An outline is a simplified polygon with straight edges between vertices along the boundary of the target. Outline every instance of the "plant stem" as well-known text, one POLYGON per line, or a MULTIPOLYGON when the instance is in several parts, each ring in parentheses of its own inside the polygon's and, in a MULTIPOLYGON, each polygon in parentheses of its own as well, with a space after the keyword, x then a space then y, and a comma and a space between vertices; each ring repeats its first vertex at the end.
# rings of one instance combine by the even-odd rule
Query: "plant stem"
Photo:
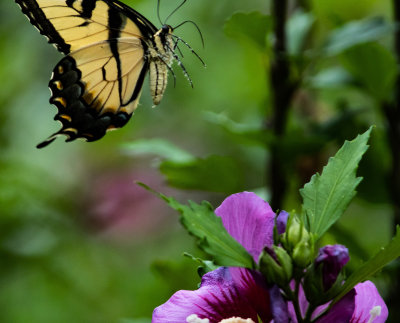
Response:
POLYGON ((270 148, 271 156, 271 160, 267 167, 267 174, 271 188, 271 199, 270 204, 274 210, 280 209, 287 189, 287 180, 282 165, 282 154, 278 144, 285 135, 286 129, 287 116, 292 95, 294 91, 294 87, 290 81, 290 72, 286 46, 286 29, 285 31, 287 8, 287 0, 272 0, 272 16, 275 20, 274 29, 274 34, 275 40, 273 48, 273 52, 274 56, 270 71, 270 77, 272 97, 272 130, 275 138, 274 142, 270 148))
POLYGON ((315 309, 315 307, 314 307, 310 305, 309 305, 307 309, 306 314, 304 318, 304 323, 308 323, 312 322, 311 318, 313 313, 315 309))
MULTIPOLYGON (((390 177, 389 187, 394 208, 394 218, 395 224, 400 224, 400 73, 398 73, 395 88, 395 93, 394 102, 391 104, 384 104, 383 108, 387 123, 387 134, 389 141, 390 149, 392 157, 392 167, 390 177)), ((400 62, 400 29, 396 27, 394 40, 396 59, 399 67, 400 62)), ((400 2, 397 0, 393 0, 394 10, 394 21, 397 26, 400 22, 400 2)))
MULTIPOLYGON (((394 215, 394 229, 400 222, 400 73, 398 73, 395 85, 394 94, 394 101, 389 103, 384 103, 382 106, 383 112, 386 119, 386 135, 388 139, 389 146, 391 157, 391 169, 388 178, 388 184, 389 192, 393 207, 394 215)), ((400 301, 400 296, 398 291, 400 287, 400 268, 394 271, 394 277, 388 297, 388 301, 391 305, 391 319, 395 322, 400 321, 400 311, 397 306, 400 301)), ((394 44, 395 54, 398 67, 400 63, 400 29, 395 27, 394 38, 394 44)), ((400 2, 397 0, 393 0, 394 22, 397 27, 400 22, 400 2)))

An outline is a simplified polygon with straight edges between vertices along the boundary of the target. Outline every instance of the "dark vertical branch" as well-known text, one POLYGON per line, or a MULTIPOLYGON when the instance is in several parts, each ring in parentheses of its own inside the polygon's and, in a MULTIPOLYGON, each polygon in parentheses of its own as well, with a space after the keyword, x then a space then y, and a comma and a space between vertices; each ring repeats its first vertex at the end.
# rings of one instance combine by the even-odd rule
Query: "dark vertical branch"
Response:
POLYGON ((308 0, 298 0, 297 3, 298 7, 299 7, 306 11, 310 10, 310 5, 308 0))
POLYGON ((272 0, 272 16, 274 19, 274 43, 273 50, 274 56, 270 72, 270 78, 272 94, 272 130, 275 136, 274 143, 271 148, 271 159, 268 168, 268 173, 271 190, 271 205, 273 209, 278 209, 282 207, 282 203, 287 189, 287 181, 282 164, 281 151, 279 145, 280 140, 285 135, 287 116, 291 99, 294 91, 294 87, 290 80, 290 72, 286 46, 286 33, 285 29, 287 10, 287 0, 272 0))
MULTIPOLYGON (((392 160, 392 167, 389 179, 389 188, 394 208, 394 218, 395 224, 400 224, 400 73, 398 73, 395 87, 394 102, 390 104, 385 104, 383 108, 387 124, 387 134, 392 160)), ((400 2, 397 0, 393 0, 394 10, 394 20, 396 25, 394 41, 397 64, 400 67, 400 29, 398 28, 400 24, 400 2)))
MULTIPOLYGON (((390 173, 388 177, 388 186, 394 212, 394 224, 400 224, 400 73, 398 73, 395 85, 393 102, 383 104, 383 111, 386 121, 386 132, 392 161, 390 173)), ((400 266, 393 270, 391 284, 388 297, 388 304, 391 309, 390 317, 393 322, 400 322, 400 310, 397 308, 400 301, 399 287, 400 289, 400 266)), ((395 29, 394 40, 395 54, 398 68, 400 65, 400 31, 399 27, 400 23, 400 0, 393 0, 394 20, 397 28, 395 29)))

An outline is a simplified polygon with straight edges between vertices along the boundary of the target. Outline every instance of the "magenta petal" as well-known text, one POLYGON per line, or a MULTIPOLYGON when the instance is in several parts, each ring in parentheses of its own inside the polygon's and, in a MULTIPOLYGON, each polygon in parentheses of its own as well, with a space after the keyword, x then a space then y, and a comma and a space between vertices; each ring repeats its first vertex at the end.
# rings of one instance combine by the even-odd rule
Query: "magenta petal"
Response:
POLYGON ((253 256, 256 261, 264 246, 273 244, 273 231, 275 214, 272 210, 268 203, 263 200, 255 194, 250 192, 243 192, 228 196, 214 212, 222 218, 223 225, 227 229, 228 233, 232 236, 253 256))
POLYGON ((194 291, 186 291, 182 290, 177 292, 164 304, 156 308, 153 313, 152 323, 185 323, 187 317, 194 314, 203 319, 205 318, 209 319, 210 323, 216 323, 224 319, 233 317, 250 318, 257 323, 259 315, 266 322, 270 321, 271 317, 269 313, 257 313, 257 304, 261 302, 265 312, 269 312, 269 300, 267 290, 263 296, 262 288, 253 280, 253 273, 245 269, 231 268, 222 267, 204 275, 199 289, 194 291), (251 291, 251 287, 257 287, 256 291, 251 291), (258 303, 253 303, 258 297, 258 303))
POLYGON ((276 218, 276 222, 278 234, 282 234, 286 231, 286 227, 289 216, 289 213, 283 210, 282 209, 276 218))
POLYGON ((381 323, 385 322, 388 316, 388 310, 386 305, 384 301, 379 294, 377 289, 374 284, 370 281, 365 281, 367 282, 357 284, 355 287, 356 294, 355 299, 355 309, 352 317, 350 322, 356 323, 365 323, 369 322, 376 323, 381 323), (372 317, 376 317, 374 319, 370 321, 372 317))
MULTIPOLYGON (((259 272, 243 268, 235 267, 230 267, 229 270, 235 285, 241 296, 245 298, 251 305, 263 322, 269 322, 271 319, 271 315, 270 294, 266 282, 264 278, 259 272)), ((240 317, 244 318, 243 316, 239 315, 240 317)), ((258 322, 254 320, 254 318, 253 321, 258 322)))
MULTIPOLYGON (((316 321, 319 323, 346 323, 350 322, 350 319, 354 310, 355 298, 355 292, 353 289, 340 300, 336 303, 326 315, 316 321)), ((305 296, 304 290, 300 284, 299 292, 298 301, 299 299, 300 310, 303 317, 306 313, 309 304, 305 296)), ((289 301, 288 306, 289 315, 292 323, 296 323, 298 322, 294 308, 293 303, 289 301)), ((313 313, 312 318, 314 319, 320 315, 328 307, 329 303, 327 303, 317 307, 313 313)), ((291 284, 292 290, 294 287, 294 281, 291 284)))
POLYGON ((284 299, 278 286, 276 284, 269 288, 269 289, 271 308, 274 323, 288 323, 289 321, 288 305, 287 303, 284 299))
MULTIPOLYGON (((349 292, 335 304, 333 305, 328 314, 327 314, 317 321, 319 323, 346 323, 350 322, 350 318, 351 318, 354 311, 355 305, 355 295, 356 293, 354 289, 349 292)), ((326 307, 324 304, 321 309, 326 307)), ((316 312, 318 312, 318 308, 317 310, 316 312)))
POLYGON ((335 245, 327 245, 319 249, 319 253, 315 261, 316 266, 322 266, 322 270, 324 290, 327 291, 336 281, 338 276, 342 269, 347 263, 350 259, 348 249, 342 245, 337 244, 335 245))

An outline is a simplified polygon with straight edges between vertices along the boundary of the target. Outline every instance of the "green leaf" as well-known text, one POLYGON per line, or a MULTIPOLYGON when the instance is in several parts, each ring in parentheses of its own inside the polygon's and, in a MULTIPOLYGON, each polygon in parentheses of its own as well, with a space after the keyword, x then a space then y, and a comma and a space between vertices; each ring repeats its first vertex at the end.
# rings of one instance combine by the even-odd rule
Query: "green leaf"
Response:
POLYGON ((141 155, 150 155, 148 154, 156 155, 169 160, 179 162, 186 162, 195 159, 195 157, 166 140, 158 138, 152 139, 136 140, 132 142, 122 144, 121 147, 125 153, 136 156, 141 155))
POLYGON ((223 113, 217 113, 209 111, 203 113, 204 119, 211 123, 215 124, 221 127, 231 135, 233 135, 237 140, 245 143, 249 143, 253 144, 260 145, 264 147, 272 142, 273 136, 270 131, 265 131, 261 129, 258 120, 256 124, 250 125, 248 124, 238 123, 231 119, 223 113))
POLYGON ((332 302, 335 303, 352 289, 357 283, 364 281, 379 271, 387 264, 392 261, 396 259, 400 256, 400 228, 398 225, 395 236, 392 240, 387 246, 383 248, 372 258, 364 264, 349 276, 343 286, 343 288, 339 295, 332 302))
POLYGON ((397 65, 396 60, 392 53, 380 44, 376 43, 368 43, 355 46, 345 51, 340 57, 342 64, 352 75, 358 83, 362 85, 368 93, 369 93, 379 101, 386 101, 390 98, 397 74, 397 65))
POLYGON ((286 30, 287 30, 288 47, 288 51, 290 55, 298 55, 302 53, 304 44, 314 22, 316 18, 310 13, 306 13, 301 10, 297 10, 290 18, 288 21, 286 30))
POLYGON ((356 171, 360 160, 368 147, 367 142, 369 138, 372 127, 368 131, 351 141, 346 141, 342 147, 333 158, 330 158, 328 165, 324 167, 322 174, 316 174, 312 176, 311 181, 304 186, 300 193, 303 199, 302 216, 310 232, 316 235, 316 239, 320 238, 340 217, 343 213, 353 197, 356 193, 355 189, 362 179, 356 176, 356 171))
POLYGON ((394 29, 393 24, 390 24, 380 17, 375 17, 357 21, 353 21, 342 26, 333 31, 328 39, 327 43, 324 48, 324 53, 327 55, 336 55, 356 45, 378 40, 390 34, 394 29))
POLYGON ((200 204, 190 201, 188 205, 181 204, 172 197, 168 197, 160 193, 156 192, 143 183, 137 183, 161 198, 172 208, 181 213, 180 220, 185 229, 193 236, 195 237, 200 248, 205 252, 214 258, 214 264, 221 266, 243 267, 253 269, 255 266, 252 256, 228 233, 223 225, 220 217, 216 216, 210 203, 204 201, 200 204))
POLYGON ((119 320, 118 323, 151 323, 151 319, 149 318, 129 319, 131 318, 123 318, 119 320))
POLYGON ((308 86, 319 89, 328 88, 335 88, 344 86, 349 84, 354 80, 351 76, 344 68, 340 67, 334 67, 326 69, 321 71, 317 74, 308 79, 306 82, 308 86))
POLYGON ((271 17, 258 12, 243 13, 239 12, 232 15, 225 23, 224 30, 226 35, 235 39, 240 38, 244 38, 248 39, 252 41, 262 49, 266 47, 267 34, 270 29, 272 25, 271 21, 271 17))
POLYGON ((185 258, 181 258, 181 261, 178 262, 173 260, 165 259, 161 260, 161 259, 152 262, 151 267, 151 271, 162 279, 165 283, 169 285, 172 290, 173 288, 180 289, 186 289, 190 288, 195 287, 198 277, 195 270, 196 264, 189 260, 185 258))
POLYGON ((229 157, 217 156, 213 155, 203 159, 199 158, 189 161, 184 162, 164 161, 160 166, 160 170, 166 177, 169 185, 183 189, 192 189, 216 192, 232 193, 243 190, 243 175, 239 166, 235 160, 229 157))
POLYGON ((220 266, 214 264, 214 262, 209 260, 204 260, 200 258, 194 256, 190 254, 185 252, 184 255, 185 256, 191 259, 200 264, 200 265, 197 270, 201 278, 204 274, 205 274, 216 269, 220 267, 220 266))

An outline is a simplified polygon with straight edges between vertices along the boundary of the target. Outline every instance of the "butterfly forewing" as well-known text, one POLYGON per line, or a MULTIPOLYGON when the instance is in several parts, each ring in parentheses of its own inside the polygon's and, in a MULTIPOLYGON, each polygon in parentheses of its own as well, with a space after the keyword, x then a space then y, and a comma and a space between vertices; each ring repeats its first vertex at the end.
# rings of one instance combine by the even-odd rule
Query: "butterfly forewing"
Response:
POLYGON ((54 43, 60 51, 66 54, 73 51, 90 44, 106 40, 110 38, 123 37, 134 37, 139 38, 155 32, 156 28, 147 20, 132 9, 116 1, 82 0, 15 0, 20 6, 23 12, 29 19, 32 24, 38 28, 40 32, 48 38, 50 43, 54 43), (133 21, 129 16, 133 17, 133 21))

